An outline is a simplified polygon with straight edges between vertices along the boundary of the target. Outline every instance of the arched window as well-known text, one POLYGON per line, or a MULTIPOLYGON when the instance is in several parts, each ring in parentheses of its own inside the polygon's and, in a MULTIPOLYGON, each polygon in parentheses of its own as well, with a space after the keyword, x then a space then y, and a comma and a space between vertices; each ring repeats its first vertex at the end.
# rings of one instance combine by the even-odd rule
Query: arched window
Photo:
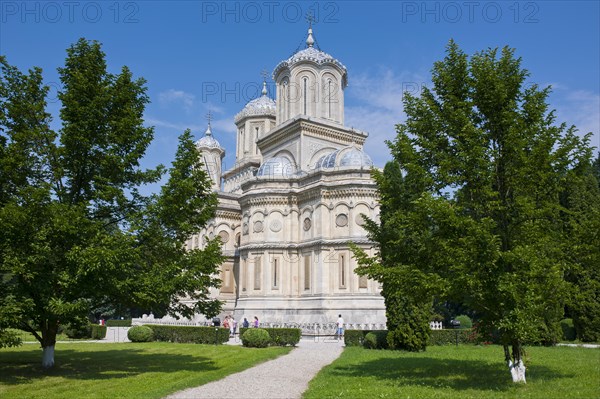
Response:
POLYGON ((308 80, 305 76, 303 79, 303 97, 304 101, 303 106, 303 114, 306 115, 307 115, 307 108, 308 88, 308 80))

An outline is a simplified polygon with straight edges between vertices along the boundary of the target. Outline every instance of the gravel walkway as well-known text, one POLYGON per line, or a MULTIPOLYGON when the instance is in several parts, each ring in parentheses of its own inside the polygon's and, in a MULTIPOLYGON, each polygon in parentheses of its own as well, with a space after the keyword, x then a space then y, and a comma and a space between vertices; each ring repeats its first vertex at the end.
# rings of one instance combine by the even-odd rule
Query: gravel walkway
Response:
POLYGON ((323 367, 334 361, 341 353, 343 349, 343 342, 315 342, 311 340, 301 340, 297 347, 288 354, 216 381, 194 388, 184 390, 168 396, 167 399, 184 398, 205 399, 212 398, 219 399, 248 397, 270 399, 282 399, 301 398, 302 393, 307 389, 308 383, 317 373, 323 367))

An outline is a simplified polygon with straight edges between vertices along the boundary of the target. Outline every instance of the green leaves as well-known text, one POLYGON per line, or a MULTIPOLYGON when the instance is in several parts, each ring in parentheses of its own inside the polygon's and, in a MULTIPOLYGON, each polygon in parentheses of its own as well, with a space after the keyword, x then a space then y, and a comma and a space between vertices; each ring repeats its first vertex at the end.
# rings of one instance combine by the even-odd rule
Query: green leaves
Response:
MULTIPOLYGON (((407 340, 407 346, 418 346, 409 331, 419 331, 419 323, 412 325, 403 306, 424 305, 428 296, 449 299, 465 305, 479 316, 482 330, 499 332, 501 341, 518 349, 523 342, 554 342, 568 291, 564 276, 571 269, 574 276, 591 265, 582 259, 596 259, 599 246, 582 246, 587 237, 598 237, 590 223, 583 222, 597 206, 586 205, 565 207, 565 198, 575 199, 569 188, 571 183, 578 181, 588 168, 591 156, 588 139, 580 140, 566 124, 557 125, 546 101, 551 89, 526 84, 530 73, 521 67, 522 62, 510 48, 484 50, 469 57, 451 40, 444 60, 435 63, 432 72, 433 89, 424 91, 420 97, 405 96, 406 123, 397 125, 397 138, 389 145, 394 158, 381 173, 374 174, 381 196, 381 223, 367 223, 370 237, 379 244, 378 258, 371 259, 359 251, 354 251, 361 266, 360 271, 381 282, 388 312, 388 328, 395 331, 392 339, 407 340), (574 235, 567 226, 575 228, 583 235, 574 235), (580 253, 579 259, 564 255, 580 253)), ((425 320, 416 309, 414 318, 425 320)), ((600 203, 595 193, 589 197, 600 203)))
POLYGON ((158 181, 164 172, 163 166, 147 171, 139 169, 140 161, 153 137, 153 129, 144 127, 143 114, 148 100, 144 79, 135 79, 127 67, 123 67, 118 75, 109 74, 100 44, 81 39, 68 49, 65 64, 59 71, 63 88, 60 93, 62 127, 57 134, 49 129, 50 116, 45 110, 48 88, 43 86, 41 71, 37 68, 24 75, 1 58, 0 95, 0 279, 0 336, 5 325, 43 332, 37 336, 43 346, 53 346, 58 325, 82 320, 88 316, 92 307, 113 304, 133 305, 188 316, 199 310, 209 315, 218 313, 221 303, 210 299, 208 289, 220 284, 215 276, 222 259, 218 240, 209 243, 204 251, 185 252, 184 242, 192 234, 197 233, 214 214, 216 200, 189 131, 182 135, 168 181, 159 195, 141 196, 138 189, 141 185, 158 181))

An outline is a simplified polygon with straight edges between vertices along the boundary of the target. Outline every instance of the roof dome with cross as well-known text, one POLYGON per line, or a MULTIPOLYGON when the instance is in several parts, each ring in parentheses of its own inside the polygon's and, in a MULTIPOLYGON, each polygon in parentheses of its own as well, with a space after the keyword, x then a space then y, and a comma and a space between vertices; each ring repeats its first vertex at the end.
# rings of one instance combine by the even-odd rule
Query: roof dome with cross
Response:
POLYGON ((298 51, 289 58, 280 62, 275 68, 273 72, 273 77, 275 80, 277 76, 283 69, 290 68, 297 63, 306 62, 311 62, 317 64, 330 64, 336 66, 342 74, 344 87, 347 83, 347 69, 341 62, 329 54, 322 51, 318 48, 314 48, 315 42, 312 27, 309 27, 306 42, 306 48, 298 51))
POLYGON ((255 99, 248 102, 244 108, 235 116, 234 121, 236 123, 245 118, 251 116, 276 116, 276 104, 274 100, 270 98, 267 94, 266 81, 263 81, 263 87, 261 93, 261 97, 255 99))

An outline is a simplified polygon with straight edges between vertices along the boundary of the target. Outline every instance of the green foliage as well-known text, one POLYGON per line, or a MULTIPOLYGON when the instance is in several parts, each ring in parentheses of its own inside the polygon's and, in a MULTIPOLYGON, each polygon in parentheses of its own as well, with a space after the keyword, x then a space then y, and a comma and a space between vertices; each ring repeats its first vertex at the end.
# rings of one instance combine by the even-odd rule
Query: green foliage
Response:
POLYGON ((229 329, 218 327, 203 327, 179 326, 149 325, 148 327, 152 329, 154 333, 154 337, 155 341, 182 343, 211 344, 215 344, 215 339, 217 344, 227 343, 229 339, 229 329))
MULTIPOLYGON (((418 348, 425 337, 420 328, 428 299, 434 295, 460 303, 477 314, 482 334, 496 332, 505 349, 505 361, 519 362, 522 358, 524 343, 551 343, 559 332, 557 328, 571 287, 564 278, 566 272, 583 273, 587 285, 592 286, 594 270, 598 270, 598 219, 595 209, 581 203, 578 208, 566 203, 570 185, 584 178, 592 162, 588 134, 583 140, 577 136, 575 127, 556 123, 556 117, 546 104, 550 89, 528 84, 528 73, 510 48, 484 50, 469 57, 451 40, 443 60, 435 63, 432 72, 432 88, 424 88, 419 98, 408 93, 404 98, 405 122, 397 125, 397 138, 389 145, 394 159, 380 172, 374 172, 381 198, 381 224, 366 223, 370 236, 379 246, 380 251, 374 259, 354 250, 360 265, 359 271, 381 282, 387 310, 390 347, 403 346, 418 348), (404 316, 399 297, 404 297, 414 316, 404 316), (594 222, 584 223, 584 216, 591 213, 596 216, 594 222)), ((595 288, 580 287, 583 296, 591 299, 595 288)))
POLYGON ((91 326, 88 324, 70 324, 65 327, 64 332, 67 337, 74 339, 80 339, 91 338, 91 326))
POLYGON ((271 345, 282 346, 288 346, 286 345, 295 346, 300 341, 301 335, 301 329, 297 328, 264 328, 269 334, 271 341, 271 345))
POLYGON ((560 324, 562 331, 562 338, 565 340, 569 341, 573 341, 577 338, 576 331, 574 325, 573 320, 569 318, 561 320, 560 324))
POLYGON ((110 320, 106 320, 106 326, 109 327, 130 327, 131 325, 132 320, 130 319, 116 320, 108 319, 110 320))
POLYGON ((153 341, 154 337, 153 331, 150 327, 142 325, 143 326, 134 326, 129 329, 127 333, 128 339, 133 342, 149 342, 153 341))
POLYGON ((58 95, 61 105, 59 131, 52 131, 50 114, 46 111, 48 90, 39 67, 23 73, 0 56, 0 219, 0 309, 8 299, 14 310, 6 324, 32 333, 44 347, 54 346, 59 325, 77 322, 95 309, 113 305, 135 306, 187 316, 199 311, 209 316, 217 313, 222 303, 209 297, 209 287, 219 287, 218 266, 223 261, 219 240, 211 240, 203 250, 185 251, 185 239, 201 229, 214 213, 216 198, 189 130, 181 134, 174 162, 168 172, 162 165, 145 171, 139 165, 153 137, 153 128, 144 126, 144 109, 149 100, 144 80, 135 78, 126 66, 117 74, 108 73, 104 54, 99 43, 81 39, 68 49, 64 67, 59 69, 62 88, 58 95), (166 171, 169 175, 160 194, 145 196, 138 191, 143 185, 159 182, 166 171), (185 296, 186 304, 179 302, 185 296))
POLYGON ((106 337, 107 330, 107 326, 103 325, 92 324, 91 327, 91 338, 94 339, 98 340, 103 339, 106 337))
POLYGON ((366 334, 370 332, 369 330, 344 330, 344 342, 345 346, 363 346, 364 342, 364 338, 366 334))
POLYGON ((372 331, 367 333, 364 337, 363 346, 368 349, 388 349, 388 343, 387 338, 388 332, 384 330, 380 331, 372 331))
MULTIPOLYGON (((301 329, 295 328, 262 328, 269 333, 270 339, 271 337, 270 345, 283 346, 288 346, 286 345, 294 346, 300 341, 302 332, 301 333, 301 329)), ((241 338, 247 330, 252 329, 251 327, 247 328, 241 327, 239 329, 239 335, 241 338)))
POLYGON ((458 329, 454 330, 448 329, 444 329, 440 330, 432 330, 430 336, 428 343, 430 345, 455 345, 457 340, 459 344, 472 344, 477 343, 477 338, 475 331, 471 329, 458 329))
POLYGON ((245 331, 241 337, 243 346, 248 347, 262 348, 266 348, 271 342, 271 337, 268 332, 264 329, 260 328, 250 328, 245 331))
POLYGON ((471 329, 473 325, 472 321, 470 317, 465 315, 460 315, 455 318, 455 319, 461 323, 460 325, 460 329, 471 329))

